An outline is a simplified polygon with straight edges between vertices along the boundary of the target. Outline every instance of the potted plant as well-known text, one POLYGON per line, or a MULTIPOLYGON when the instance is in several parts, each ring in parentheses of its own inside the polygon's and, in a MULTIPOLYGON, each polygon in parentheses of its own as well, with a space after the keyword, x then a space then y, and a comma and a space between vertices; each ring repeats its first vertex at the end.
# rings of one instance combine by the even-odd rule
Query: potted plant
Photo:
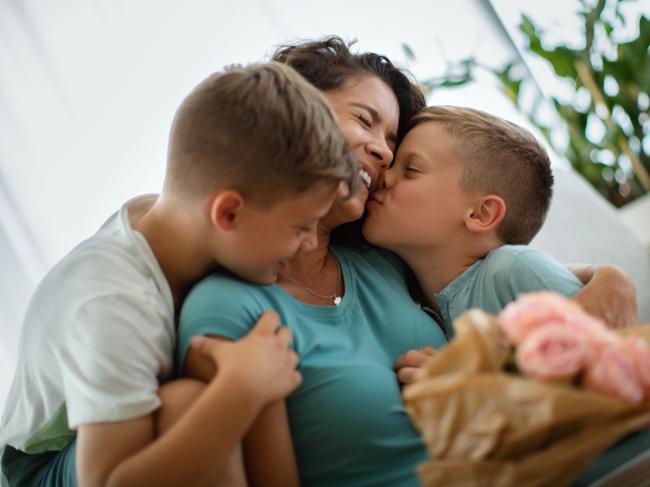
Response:
MULTIPOLYGON (((573 90, 569 97, 551 94, 550 99, 536 100, 533 104, 525 103, 521 95, 525 86, 534 82, 529 70, 520 68, 524 60, 516 59, 500 67, 485 66, 472 57, 449 64, 443 76, 423 81, 423 87, 427 91, 464 85, 473 81, 475 70, 482 69, 492 73, 510 99, 544 135, 557 153, 563 154, 576 170, 616 207, 620 207, 644 195, 650 206, 650 118, 648 111, 650 104, 650 20, 644 15, 639 17, 637 36, 629 39, 621 39, 616 30, 626 22, 620 10, 621 0, 598 0, 595 4, 581 0, 582 9, 577 13, 584 20, 583 43, 579 48, 563 45, 548 46, 545 40, 545 32, 528 16, 522 15, 519 28, 526 38, 528 51, 548 62, 557 76, 567 81, 573 90), (560 123, 549 124, 541 117, 541 108, 551 105, 560 123), (557 130, 564 130, 567 135, 562 143, 552 134, 557 130)), ((414 59, 413 51, 404 44, 405 55, 410 59, 414 59)), ((544 96, 537 90, 538 98, 544 96)))

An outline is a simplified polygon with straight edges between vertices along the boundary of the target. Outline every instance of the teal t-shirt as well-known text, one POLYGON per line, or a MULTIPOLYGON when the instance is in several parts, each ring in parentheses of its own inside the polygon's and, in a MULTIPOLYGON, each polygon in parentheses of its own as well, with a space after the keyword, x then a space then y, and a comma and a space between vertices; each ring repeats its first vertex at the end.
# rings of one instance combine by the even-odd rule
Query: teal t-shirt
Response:
POLYGON ((527 246, 517 245, 504 245, 488 253, 486 257, 476 262, 450 283, 440 292, 433 296, 440 309, 441 316, 450 336, 453 334, 452 323, 462 312, 472 308, 480 308, 491 314, 498 314, 509 302, 513 301, 522 293, 546 290, 551 290, 572 298, 582 287, 582 283, 570 272, 547 254, 527 246))
POLYGON ((286 400, 291 432, 299 469, 301 486, 387 486, 398 487, 417 486, 416 466, 428 458, 423 442, 406 415, 397 378, 392 367, 395 359, 406 351, 428 345, 441 348, 446 342, 445 335, 439 326, 411 300, 406 288, 404 264, 391 254, 376 249, 356 250, 337 246, 333 250, 339 261, 345 285, 345 294, 339 306, 316 306, 300 302, 275 285, 250 284, 224 272, 209 276, 192 289, 183 306, 179 322, 177 364, 182 364, 192 335, 212 334, 236 340, 248 332, 265 309, 274 308, 293 333, 293 347, 300 357, 298 368, 304 378, 302 384, 286 400))

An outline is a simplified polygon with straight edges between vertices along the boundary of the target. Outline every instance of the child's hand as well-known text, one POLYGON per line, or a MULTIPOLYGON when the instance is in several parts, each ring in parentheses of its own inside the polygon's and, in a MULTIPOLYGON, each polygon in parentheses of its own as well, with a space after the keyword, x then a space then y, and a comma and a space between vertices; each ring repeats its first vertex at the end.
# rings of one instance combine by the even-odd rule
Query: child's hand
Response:
POLYGON ((610 328, 619 329, 639 323, 636 295, 636 288, 634 283, 626 273, 618 267, 610 265, 570 265, 569 270, 577 276, 586 286, 572 298, 589 313, 594 315, 605 321, 610 328))
POLYGON ((434 355, 438 351, 429 345, 416 350, 410 350, 396 359, 394 366, 399 380, 401 384, 406 385, 411 384, 417 377, 420 368, 428 358, 434 355))
POLYGON ((192 346, 216 363, 218 376, 233 380, 259 399, 263 404, 283 398, 295 389, 301 382, 301 375, 295 368, 298 362, 298 356, 289 347, 292 337, 290 330, 280 324, 279 317, 273 310, 267 310, 262 315, 253 329, 239 341, 233 342, 202 336, 192 338, 192 346))

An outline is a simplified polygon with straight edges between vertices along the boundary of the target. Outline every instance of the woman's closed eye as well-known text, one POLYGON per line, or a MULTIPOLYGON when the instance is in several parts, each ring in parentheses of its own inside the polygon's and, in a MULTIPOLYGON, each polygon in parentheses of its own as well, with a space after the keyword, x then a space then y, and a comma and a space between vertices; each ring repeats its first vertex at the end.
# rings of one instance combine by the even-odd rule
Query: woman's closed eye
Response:
POLYGON ((361 123, 368 128, 372 128, 372 123, 371 119, 361 114, 357 116, 359 117, 358 118, 361 123))

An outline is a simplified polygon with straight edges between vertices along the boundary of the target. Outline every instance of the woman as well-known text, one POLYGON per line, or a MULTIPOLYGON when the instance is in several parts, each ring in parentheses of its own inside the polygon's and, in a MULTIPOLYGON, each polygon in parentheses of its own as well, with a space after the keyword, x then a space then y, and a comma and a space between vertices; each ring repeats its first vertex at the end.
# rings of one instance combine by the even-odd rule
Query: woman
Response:
MULTIPOLYGON (((441 347, 447 341, 440 327, 411 300, 407 288, 408 269, 391 254, 353 242, 366 200, 384 169, 391 163, 395 147, 409 118, 424 105, 424 96, 387 58, 372 53, 353 55, 341 39, 333 38, 281 48, 272 59, 291 65, 327 95, 357 161, 365 187, 354 197, 336 203, 319 224, 317 249, 291 259, 276 285, 256 286, 219 272, 200 282, 187 298, 180 318, 179 333, 180 364, 192 335, 209 334, 235 340, 247 332, 265 308, 274 308, 294 334, 294 348, 300 356, 301 386, 283 403, 268 408, 258 419, 244 444, 249 477, 254 485, 297 485, 294 449, 301 485, 382 485, 403 486, 418 485, 414 467, 427 457, 421 439, 410 423, 402 405, 399 385, 392 368, 394 360, 406 351, 427 346, 441 347), (332 244, 344 237, 349 245, 332 244)), ((200 357, 191 349, 185 363, 185 372, 202 377, 200 357)))

